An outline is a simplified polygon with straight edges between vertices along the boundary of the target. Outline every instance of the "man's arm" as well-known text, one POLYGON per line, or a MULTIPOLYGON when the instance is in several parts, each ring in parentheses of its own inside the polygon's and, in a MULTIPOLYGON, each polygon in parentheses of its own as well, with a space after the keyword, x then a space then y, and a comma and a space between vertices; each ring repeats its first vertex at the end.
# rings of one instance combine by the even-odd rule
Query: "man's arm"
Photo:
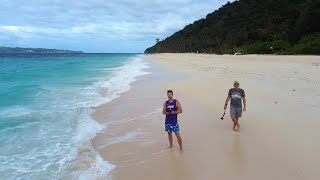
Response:
POLYGON ((228 103, 231 97, 229 95, 226 99, 224 107, 224 109, 226 109, 228 105, 228 103))
POLYGON ((166 112, 166 103, 164 103, 163 106, 163 114, 167 115, 168 114, 170 113, 166 112))
POLYGON ((172 111, 171 114, 179 114, 183 112, 180 102, 177 100, 176 104, 177 106, 177 111, 172 111))
POLYGON ((244 107, 243 111, 246 111, 246 97, 244 95, 243 100, 244 107))

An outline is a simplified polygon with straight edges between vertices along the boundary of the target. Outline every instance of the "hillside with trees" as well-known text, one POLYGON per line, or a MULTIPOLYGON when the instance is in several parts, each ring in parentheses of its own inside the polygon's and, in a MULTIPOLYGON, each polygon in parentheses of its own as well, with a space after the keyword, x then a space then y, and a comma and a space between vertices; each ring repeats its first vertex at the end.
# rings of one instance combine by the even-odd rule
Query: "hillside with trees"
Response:
POLYGON ((147 49, 144 53, 178 53, 193 52, 223 54, 232 54, 236 53, 249 54, 320 54, 320 0, 239 0, 231 3, 229 2, 214 12, 209 14, 205 18, 188 25, 183 29, 175 33, 171 36, 161 41, 159 41, 153 46, 147 49))

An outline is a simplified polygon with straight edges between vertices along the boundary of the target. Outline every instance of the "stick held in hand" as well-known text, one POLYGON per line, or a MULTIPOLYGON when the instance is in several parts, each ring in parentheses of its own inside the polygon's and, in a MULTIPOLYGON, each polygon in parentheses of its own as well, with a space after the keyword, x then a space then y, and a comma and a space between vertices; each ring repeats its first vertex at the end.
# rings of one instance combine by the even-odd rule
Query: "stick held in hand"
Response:
POLYGON ((223 116, 219 119, 223 120, 226 112, 225 110, 223 116))

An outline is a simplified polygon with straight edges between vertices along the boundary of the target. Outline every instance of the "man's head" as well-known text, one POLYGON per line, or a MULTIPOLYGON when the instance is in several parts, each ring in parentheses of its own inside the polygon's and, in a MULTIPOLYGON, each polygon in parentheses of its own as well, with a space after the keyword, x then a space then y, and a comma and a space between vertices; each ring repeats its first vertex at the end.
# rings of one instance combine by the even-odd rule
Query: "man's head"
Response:
POLYGON ((240 83, 238 81, 234 81, 234 86, 235 88, 239 88, 240 87, 240 83))
POLYGON ((172 99, 173 97, 173 91, 171 90, 167 90, 167 95, 168 99, 172 99))

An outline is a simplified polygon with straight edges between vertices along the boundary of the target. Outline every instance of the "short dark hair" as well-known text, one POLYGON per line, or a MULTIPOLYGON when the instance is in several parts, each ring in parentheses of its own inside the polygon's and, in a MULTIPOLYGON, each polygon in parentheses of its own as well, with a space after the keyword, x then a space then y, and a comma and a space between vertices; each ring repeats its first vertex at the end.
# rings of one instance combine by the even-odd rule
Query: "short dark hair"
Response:
POLYGON ((172 93, 173 95, 173 91, 171 90, 167 90, 167 93, 172 93))

